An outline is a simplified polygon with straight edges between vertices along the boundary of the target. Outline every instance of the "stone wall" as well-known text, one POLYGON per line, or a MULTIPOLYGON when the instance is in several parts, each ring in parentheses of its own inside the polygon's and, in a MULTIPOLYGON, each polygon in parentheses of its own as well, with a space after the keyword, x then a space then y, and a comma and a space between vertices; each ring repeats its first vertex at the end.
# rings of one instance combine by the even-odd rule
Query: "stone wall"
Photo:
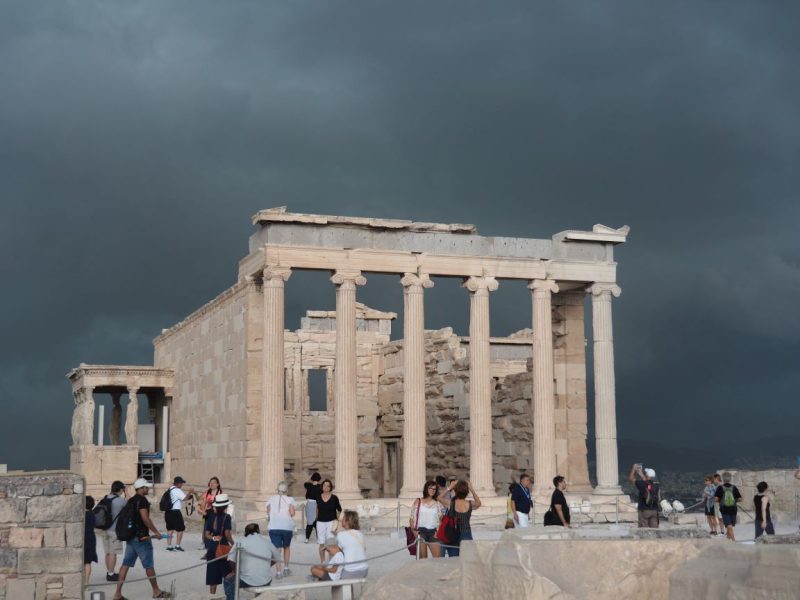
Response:
POLYGON ((85 503, 83 477, 67 472, 40 472, 42 473, 0 474, 0 600, 38 600, 79 599, 83 597, 82 581, 85 503))
MULTIPOLYGON (((286 333, 285 350, 287 373, 287 405, 284 434, 288 479, 291 493, 302 495, 304 491, 302 484, 313 470, 333 479, 335 471, 335 434, 334 419, 335 401, 333 379, 333 369, 335 361, 335 311, 307 311, 298 330, 286 333), (311 411, 308 379, 310 370, 325 370, 327 383, 327 411, 311 411)), ((366 496, 380 496, 381 451, 380 442, 376 435, 378 383, 383 366, 382 348, 389 342, 394 314, 375 310, 357 302, 357 408, 359 439, 359 487, 366 496)))
POLYGON ((234 286, 169 330, 155 339, 155 366, 175 369, 173 397, 171 402, 169 443, 172 475, 180 475, 193 482, 204 484, 210 476, 219 476, 225 489, 236 491, 258 486, 258 457, 260 446, 258 416, 247 410, 247 326, 249 289, 255 287, 251 282, 234 286))
MULTIPOLYGON (((469 339, 454 334, 450 327, 435 331, 425 331, 425 342, 427 442, 427 470, 429 474, 450 473, 467 476, 469 469, 469 339)), ((556 398, 556 451, 558 472, 566 477, 572 491, 590 491, 586 445, 587 427, 584 316, 584 292, 562 292, 553 296, 554 368, 556 398)), ((523 330, 508 337, 491 339, 491 371, 495 381, 492 396, 493 438, 493 477, 497 491, 504 490, 512 478, 532 469, 533 425, 531 407, 532 388, 531 351, 531 330, 523 330)), ((384 370, 379 380, 378 399, 380 414, 378 421, 378 437, 402 436, 403 418, 403 341, 395 341, 384 347, 384 370)))

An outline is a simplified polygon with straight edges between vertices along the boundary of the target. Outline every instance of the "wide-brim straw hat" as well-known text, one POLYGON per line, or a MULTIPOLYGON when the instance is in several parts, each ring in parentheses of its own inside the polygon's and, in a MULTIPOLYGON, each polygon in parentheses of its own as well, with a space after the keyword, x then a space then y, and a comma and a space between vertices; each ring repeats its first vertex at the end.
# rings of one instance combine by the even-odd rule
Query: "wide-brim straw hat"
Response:
POLYGON ((225 507, 231 504, 231 502, 227 494, 221 493, 216 496, 213 502, 213 507, 216 508, 225 507))

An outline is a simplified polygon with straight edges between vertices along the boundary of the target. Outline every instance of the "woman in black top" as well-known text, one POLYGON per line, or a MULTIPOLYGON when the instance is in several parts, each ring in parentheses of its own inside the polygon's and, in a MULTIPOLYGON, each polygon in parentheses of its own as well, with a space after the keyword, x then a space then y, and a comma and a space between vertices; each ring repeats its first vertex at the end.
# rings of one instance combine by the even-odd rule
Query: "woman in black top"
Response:
MULTIPOLYGON (((315 528, 317 517, 317 502, 321 493, 321 487, 320 483, 321 477, 318 472, 314 472, 310 477, 309 481, 304 482, 306 503, 305 508, 306 523, 305 536, 305 543, 309 542, 311 533, 315 528)), ((322 540, 323 544, 326 541, 322 540)))
POLYGON ((773 524, 771 520, 770 501, 766 494, 768 488, 768 484, 762 481, 757 484, 757 495, 754 496, 755 518, 755 538, 759 537, 765 532, 770 535, 774 535, 775 533, 773 524))
POLYGON ((95 520, 95 516, 93 512, 95 502, 92 496, 85 496, 85 523, 84 546, 84 584, 88 585, 91 574, 91 562, 98 562, 96 547, 95 520))
POLYGON ((341 505, 337 496, 332 493, 333 489, 333 483, 328 479, 324 479, 321 484, 321 493, 317 501, 317 513, 316 530, 319 547, 320 561, 324 563, 326 550, 325 543, 328 538, 334 535, 339 516, 342 511, 341 505))
POLYGON ((554 477, 553 482, 555 489, 552 494, 550 508, 560 522, 555 524, 570 528, 570 514, 569 507, 564 494, 566 487, 566 479, 561 475, 554 477))

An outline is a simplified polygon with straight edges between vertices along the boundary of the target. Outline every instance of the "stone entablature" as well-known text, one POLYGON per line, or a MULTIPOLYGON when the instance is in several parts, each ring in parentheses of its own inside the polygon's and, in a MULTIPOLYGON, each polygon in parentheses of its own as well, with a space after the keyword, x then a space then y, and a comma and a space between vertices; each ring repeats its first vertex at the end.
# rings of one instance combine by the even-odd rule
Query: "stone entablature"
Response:
POLYGON ((82 363, 76 368, 71 370, 67 375, 72 384, 73 392, 78 392, 84 388, 120 387, 126 389, 134 387, 138 389, 149 387, 154 387, 168 389, 172 389, 174 378, 174 370, 149 366, 113 365, 90 365, 82 363))

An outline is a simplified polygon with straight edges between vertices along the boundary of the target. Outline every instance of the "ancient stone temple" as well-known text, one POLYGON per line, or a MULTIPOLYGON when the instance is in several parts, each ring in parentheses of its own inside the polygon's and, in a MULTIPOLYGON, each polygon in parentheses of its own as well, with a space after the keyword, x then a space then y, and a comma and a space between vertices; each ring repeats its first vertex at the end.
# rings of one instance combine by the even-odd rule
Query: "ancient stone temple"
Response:
POLYGON ((319 470, 333 478, 340 499, 417 497, 426 478, 437 473, 468 475, 477 491, 490 499, 523 469, 533 473, 538 494, 546 495, 556 474, 566 475, 572 490, 598 498, 619 496, 616 431, 612 299, 619 296, 613 248, 626 240, 629 228, 614 229, 598 225, 591 231, 564 231, 547 240, 480 236, 473 225, 299 214, 276 208, 256 213, 248 254, 239 262, 238 279, 230 288, 155 338, 154 366, 81 365, 69 373, 75 399, 71 468, 85 475, 90 493, 116 479, 131 481, 140 473, 164 483, 175 473, 201 485, 212 475, 220 475, 226 491, 244 506, 258 506, 283 478, 298 495, 310 470, 319 470), (469 336, 458 336, 451 329, 425 330, 424 296, 442 276, 461 280, 470 311, 469 336), (500 339, 490 335, 489 307, 492 294, 506 279, 525 281, 530 291, 530 328, 500 339), (283 296, 297 270, 328 271, 336 311, 318 311, 312 296, 298 329, 286 328, 283 296), (371 273, 396 274, 404 307, 402 340, 390 339, 395 315, 360 304, 356 297, 371 273), (585 298, 591 298, 591 342, 593 346, 596 484, 592 489, 587 462, 587 422, 585 298), (106 421, 102 399, 110 400, 111 422, 106 421))

